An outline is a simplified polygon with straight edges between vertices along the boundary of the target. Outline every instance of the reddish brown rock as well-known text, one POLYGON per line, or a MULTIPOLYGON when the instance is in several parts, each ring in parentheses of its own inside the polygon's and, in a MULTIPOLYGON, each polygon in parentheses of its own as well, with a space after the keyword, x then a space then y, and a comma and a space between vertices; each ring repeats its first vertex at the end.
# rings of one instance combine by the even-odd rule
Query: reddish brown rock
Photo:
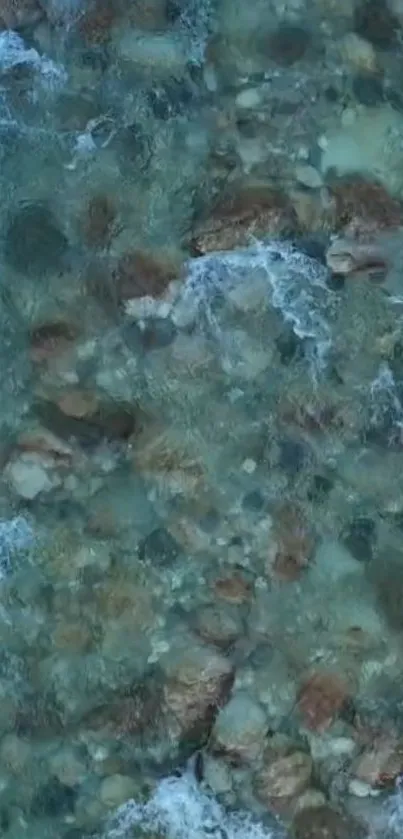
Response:
POLYGON ((360 780, 374 787, 380 787, 393 786, 396 780, 403 771, 403 740, 391 735, 386 734, 376 737, 374 740, 357 758, 352 768, 353 775, 360 780))
POLYGON ((77 389, 72 389, 62 395, 57 404, 62 413, 70 417, 81 419, 88 417, 92 417, 96 412, 98 408, 98 398, 94 392, 77 389))
POLYGON ((86 44, 93 46, 107 43, 111 37, 111 30, 118 17, 119 11, 118 4, 114 4, 109 0, 101 0, 101 2, 94 2, 84 11, 83 15, 79 17, 78 28, 79 34, 86 44))
POLYGON ((244 579, 244 577, 239 574, 234 574, 232 575, 219 578, 213 582, 213 590, 217 598, 224 600, 235 605, 240 605, 250 600, 252 593, 252 587, 250 583, 244 579))
POLYGON ((292 581, 298 579, 303 569, 307 567, 315 547, 315 538, 302 510, 298 505, 289 502, 280 505, 274 513, 274 535, 277 545, 277 551, 269 570, 271 575, 280 581, 292 581))
POLYGON ((38 427, 29 431, 22 432, 17 439, 17 444, 20 449, 27 452, 34 452, 52 456, 55 460, 69 464, 75 453, 73 447, 47 429, 42 427, 38 427))
POLYGON ((296 232, 297 224, 297 218, 294 210, 289 200, 282 192, 266 186, 241 186, 238 190, 221 200, 212 210, 211 214, 200 224, 193 237, 192 244, 193 252, 198 255, 214 251, 229 250, 248 245, 252 236, 274 236, 296 232))
POLYGON ((324 805, 319 807, 304 809, 295 816, 292 827, 292 836, 296 839, 363 839, 368 836, 368 833, 361 823, 348 814, 343 813, 335 809, 329 805, 324 805))
POLYGON ((339 179, 330 185, 330 191, 336 202, 336 220, 337 228, 347 234, 355 236, 370 235, 381 230, 397 228, 403 224, 403 212, 401 204, 395 199, 390 196, 384 186, 375 182, 371 182, 359 177, 348 177, 339 179))
POLYGON ((115 282, 118 299, 124 301, 145 296, 158 297, 162 296, 171 282, 181 277, 182 271, 182 265, 179 258, 170 254, 159 253, 154 255, 144 251, 134 250, 125 254, 119 261, 115 274, 115 282))
POLYGON ((198 738, 209 731, 219 710, 228 701, 234 679, 234 670, 230 661, 211 647, 191 644, 188 647, 171 653, 171 657, 166 667, 167 677, 164 687, 164 705, 171 716, 175 735, 181 737, 198 738))
POLYGON ((308 788, 311 778, 313 766, 311 757, 303 751, 294 751, 288 755, 276 757, 259 771, 255 779, 255 789, 260 800, 270 809, 280 812, 284 811, 283 807, 289 805, 291 800, 295 798, 308 788))
POLYGON ((329 728, 335 718, 351 695, 351 690, 346 680, 334 673, 323 671, 314 673, 303 681, 298 693, 298 707, 304 723, 308 729, 322 732, 329 728))
POLYGON ((97 194, 90 199, 86 208, 83 219, 82 224, 83 237, 85 242, 89 247, 96 248, 106 247, 112 238, 114 225, 116 218, 116 208, 114 203, 107 195, 101 194, 97 194))
POLYGON ((60 356, 72 348, 77 337, 77 330, 69 324, 62 321, 55 321, 40 324, 33 328, 30 335, 30 354, 32 361, 38 363, 48 361, 60 356))

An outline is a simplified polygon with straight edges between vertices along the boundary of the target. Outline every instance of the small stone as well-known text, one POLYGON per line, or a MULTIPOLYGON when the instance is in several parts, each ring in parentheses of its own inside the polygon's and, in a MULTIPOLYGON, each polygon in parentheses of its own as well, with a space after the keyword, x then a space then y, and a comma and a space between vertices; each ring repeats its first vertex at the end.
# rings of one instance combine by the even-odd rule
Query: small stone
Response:
POLYGON ((268 724, 264 708, 245 693, 237 693, 220 712, 216 720, 212 733, 210 747, 214 754, 221 755, 236 765, 255 761, 263 753, 268 724))
POLYGON ((303 58, 311 40, 311 35, 307 30, 300 26, 288 24, 282 24, 274 31, 270 37, 268 45, 268 52, 271 59, 282 66, 290 66, 303 58))
POLYGON ((167 253, 161 253, 157 255, 138 250, 126 253, 120 260, 118 264, 115 277, 117 294, 120 301, 125 301, 146 296, 158 298, 164 293, 171 282, 180 278, 182 273, 182 265, 178 256, 167 253))
POLYGON ((136 67, 152 70, 155 74, 159 74, 165 77, 170 74, 179 78, 184 74, 188 60, 187 43, 185 39, 180 39, 169 32, 143 33, 124 26, 116 45, 117 52, 120 58, 136 67))
POLYGON ((243 461, 241 469, 248 474, 253 474, 255 471, 257 467, 256 461, 250 458, 248 458, 243 461))
POLYGON ((339 676, 330 672, 317 672, 303 682, 298 695, 298 707, 307 728, 314 731, 326 731, 342 708, 350 694, 349 688, 346 682, 339 676))
POLYGON ((52 456, 60 462, 64 462, 69 463, 74 455, 74 449, 70 445, 46 428, 39 426, 21 433, 17 439, 17 444, 20 449, 27 452, 34 452, 52 456))
POLYGON ((90 247, 97 248, 105 247, 110 241, 116 216, 116 208, 113 202, 107 195, 100 193, 91 198, 86 208, 82 224, 84 242, 90 247))
POLYGON ((27 741, 16 735, 10 733, 5 736, 1 742, 0 753, 2 763, 14 774, 20 774, 25 768, 31 756, 31 749, 30 745, 27 741))
POLYGON ((399 21, 392 12, 386 0, 362 0, 356 7, 354 13, 354 28, 357 33, 380 49, 389 49, 398 43, 398 32, 400 28, 399 21))
POLYGON ((359 74, 354 77, 352 86, 353 92, 358 102, 368 107, 374 107, 384 100, 383 84, 381 80, 375 77, 369 76, 365 74, 359 74))
POLYGON ((325 795, 321 791, 314 788, 309 788, 299 796, 295 803, 294 810, 294 816, 306 809, 313 809, 317 807, 321 807, 326 804, 326 800, 325 795))
POLYGON ((77 331, 71 324, 60 321, 50 321, 38 325, 31 330, 30 337, 30 356, 33 362, 39 363, 59 357, 72 348, 77 337, 77 331))
POLYGON ((258 512, 263 509, 265 501, 264 497, 260 491, 261 490, 254 490, 245 495, 242 501, 242 505, 245 510, 253 511, 258 512))
POLYGON ((396 780, 401 774, 403 770, 403 742, 392 736, 386 735, 378 737, 357 759, 352 768, 352 772, 357 780, 366 784, 371 788, 376 787, 381 788, 387 786, 393 787, 396 780))
POLYGON ((50 765, 53 773, 60 783, 68 787, 74 787, 84 782, 86 775, 86 768, 84 762, 78 758, 73 749, 66 747, 56 753, 50 760, 50 765))
POLYGON ((31 806, 31 814, 38 818, 49 817, 54 817, 67 814, 73 811, 76 798, 76 791, 70 787, 60 783, 57 778, 53 777, 41 786, 33 798, 31 806))
POLYGON ((252 584, 239 574, 234 574, 231 576, 218 578, 213 585, 214 591, 217 597, 235 605, 239 605, 249 601, 252 594, 252 584))
POLYGON ((254 108, 259 106, 261 100, 261 96, 259 90, 254 88, 250 88, 241 91, 237 96, 235 102, 236 106, 247 109, 254 108))
POLYGON ((208 605, 201 609, 194 615, 192 623, 195 632, 206 641, 221 648, 226 649, 230 647, 244 632, 244 626, 239 611, 229 604, 220 604, 220 606, 214 605, 208 605))
POLYGON ((296 814, 293 823, 293 836, 297 839, 364 839, 368 836, 368 832, 356 819, 349 815, 333 809, 330 805, 326 804, 321 807, 304 809, 296 814))
POLYGON ((134 796, 138 790, 135 782, 131 777, 119 774, 116 774, 104 779, 101 784, 99 795, 103 803, 109 808, 114 808, 118 807, 134 796))
POLYGON ((28 204, 15 211, 6 225, 4 243, 4 256, 7 263, 16 271, 29 276, 36 275, 44 276, 62 269, 62 261, 68 247, 67 239, 58 226, 53 214, 44 204, 28 204), (20 247, 23 241, 25 247, 20 247))
POLYGON ((0 5, 0 20, 5 28, 14 30, 23 27, 32 26, 38 23, 44 16, 44 12, 39 3, 34 0, 1 0, 0 5))
POLYGON ((372 519, 365 517, 359 517, 351 522, 347 527, 342 538, 343 543, 355 559, 361 562, 368 562, 372 560, 374 555, 374 550, 376 539, 376 527, 375 523, 372 519))
POLYGON ((367 40, 354 32, 350 32, 343 37, 340 43, 340 47, 343 59, 353 68, 359 72, 369 74, 374 74, 378 72, 379 68, 378 62, 375 50, 372 44, 367 40))
POLYGON ((306 165, 300 164, 296 168, 296 172, 295 172, 297 181, 307 188, 312 189, 320 189, 323 185, 323 179, 321 174, 312 166, 307 164, 306 165))
POLYGON ((256 791, 261 801, 270 807, 275 799, 292 798, 301 794, 309 785, 311 778, 313 766, 312 761, 309 755, 300 751, 296 751, 288 755, 276 758, 259 772, 255 780, 256 791))
POLYGON ((299 578, 302 571, 309 563, 315 547, 315 539, 313 533, 306 520, 303 511, 298 505, 285 502, 276 508, 274 520, 274 534, 277 544, 277 551, 273 558, 269 556, 269 573, 276 579, 284 581, 293 581, 299 578))
POLYGON ((197 647, 190 637, 188 643, 179 647, 173 646, 166 658, 160 662, 166 674, 167 680, 164 687, 164 696, 166 708, 173 716, 173 722, 180 738, 191 732, 205 742, 206 735, 210 730, 219 710, 228 700, 234 680, 234 672, 232 663, 214 648, 198 645, 197 647))
POLYGON ((155 317, 147 320, 144 328, 141 333, 141 343, 144 349, 149 351, 152 350, 165 348, 171 345, 175 339, 177 332, 175 325, 169 317, 155 317))
POLYGON ((64 394, 57 403, 60 410, 67 416, 80 419, 94 415, 96 413, 98 406, 98 399, 95 393, 78 389, 74 389, 64 394))
POLYGON ((171 534, 164 528, 158 528, 153 531, 139 543, 138 550, 138 555, 141 560, 149 560, 158 564, 169 564, 173 563, 181 552, 180 546, 171 534))
POLYGON ((349 792, 353 795, 359 798, 365 798, 372 795, 373 790, 370 785, 364 782, 357 779, 354 779, 349 782, 349 792))
POLYGON ((47 493, 51 491, 57 483, 53 477, 51 478, 48 472, 48 468, 54 466, 54 461, 39 454, 33 453, 22 454, 8 464, 5 470, 5 475, 15 493, 26 500, 31 500, 43 492, 47 493))

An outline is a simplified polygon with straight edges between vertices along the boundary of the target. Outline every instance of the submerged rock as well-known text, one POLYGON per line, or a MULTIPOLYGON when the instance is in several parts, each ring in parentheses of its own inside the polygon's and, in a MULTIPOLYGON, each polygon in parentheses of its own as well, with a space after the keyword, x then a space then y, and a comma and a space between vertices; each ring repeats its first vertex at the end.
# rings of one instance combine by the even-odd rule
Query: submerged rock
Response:
POLYGON ((58 225, 51 210, 44 204, 29 203, 24 205, 15 211, 6 226, 4 242, 4 255, 7 263, 18 272, 29 276, 42 275, 48 275, 61 269, 68 247, 68 240, 58 225), (25 247, 20 247, 23 241, 25 247))
POLYGON ((214 754, 218 755, 235 764, 252 763, 263 753, 268 724, 264 708, 245 693, 237 693, 220 712, 216 720, 212 733, 209 747, 214 754))
POLYGON ((368 832, 361 823, 348 814, 335 809, 330 805, 326 805, 309 809, 305 809, 298 813, 294 820, 292 828, 292 835, 297 839, 353 839, 364 839, 368 836, 368 832))

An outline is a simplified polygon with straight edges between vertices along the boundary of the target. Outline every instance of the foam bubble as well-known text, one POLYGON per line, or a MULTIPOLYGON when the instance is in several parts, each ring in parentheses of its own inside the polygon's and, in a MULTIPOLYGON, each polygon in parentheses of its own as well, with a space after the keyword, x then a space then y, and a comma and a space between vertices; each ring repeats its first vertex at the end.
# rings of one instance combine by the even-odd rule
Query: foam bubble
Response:
POLYGON ((0 519, 0 580, 7 573, 12 556, 19 552, 28 548, 33 544, 34 537, 32 528, 28 520, 21 516, 17 516, 10 519, 0 519))
POLYGON ((290 244, 282 242, 256 243, 248 249, 217 253, 190 260, 188 267, 188 277, 181 291, 179 304, 203 316, 218 342, 221 336, 219 321, 214 313, 212 305, 217 292, 225 293, 239 283, 247 283, 252 271, 264 276, 267 284, 268 304, 280 312, 285 322, 289 323, 295 334, 304 342, 306 353, 315 374, 326 366, 327 356, 332 343, 331 329, 325 315, 331 294, 326 284, 327 271, 319 262, 301 253, 290 244))
POLYGON ((67 76, 65 70, 45 56, 41 56, 36 49, 27 47, 24 42, 21 36, 12 30, 7 30, 0 33, 0 71, 5 72, 9 71, 16 67, 26 65, 31 66, 39 75, 43 84, 48 88, 56 88, 65 83, 67 76))
POLYGON ((273 832, 244 812, 229 813, 211 796, 201 790, 195 779, 193 772, 189 770, 180 777, 172 776, 161 780, 149 801, 144 804, 138 804, 131 799, 119 808, 103 839, 122 839, 131 835, 130 831, 137 826, 144 830, 157 831, 171 839, 237 839, 282 839, 284 834, 280 826, 273 832))

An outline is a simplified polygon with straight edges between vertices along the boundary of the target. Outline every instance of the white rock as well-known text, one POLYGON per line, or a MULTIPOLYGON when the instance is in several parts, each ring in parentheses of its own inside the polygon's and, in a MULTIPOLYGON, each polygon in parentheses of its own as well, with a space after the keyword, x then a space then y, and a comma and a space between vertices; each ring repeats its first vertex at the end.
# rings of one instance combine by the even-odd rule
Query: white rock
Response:
POLYGON ((357 797, 362 798, 368 797, 373 795, 373 790, 370 785, 363 781, 356 779, 352 779, 349 784, 349 792, 353 795, 357 797))
POLYGON ((53 465, 53 460, 37 453, 33 452, 31 453, 23 453, 16 459, 10 462, 5 470, 5 474, 14 492, 24 499, 31 500, 42 492, 50 492, 56 485, 60 484, 60 479, 53 475, 51 478, 46 468, 53 465))
POLYGON ((261 99, 260 91, 255 88, 249 88, 241 91, 237 96, 235 102, 236 106, 240 108, 247 109, 251 109, 259 106, 261 99))
POLYGON ((373 73, 377 72, 378 68, 378 63, 375 49, 371 43, 354 32, 349 32, 340 40, 340 48, 342 59, 349 64, 352 68, 362 72, 373 73))

